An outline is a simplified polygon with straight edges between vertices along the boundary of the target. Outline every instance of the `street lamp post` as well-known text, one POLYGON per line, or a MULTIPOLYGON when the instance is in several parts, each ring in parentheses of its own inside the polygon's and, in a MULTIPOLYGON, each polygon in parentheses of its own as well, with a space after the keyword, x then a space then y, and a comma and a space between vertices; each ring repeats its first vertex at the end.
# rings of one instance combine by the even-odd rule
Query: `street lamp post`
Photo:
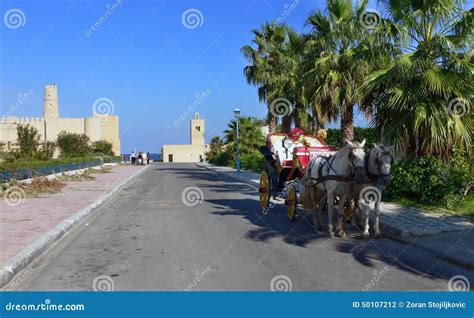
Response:
POLYGON ((233 112, 236 119, 236 171, 239 172, 240 172, 240 154, 239 135, 239 122, 240 112, 241 112, 239 108, 235 108, 233 112))

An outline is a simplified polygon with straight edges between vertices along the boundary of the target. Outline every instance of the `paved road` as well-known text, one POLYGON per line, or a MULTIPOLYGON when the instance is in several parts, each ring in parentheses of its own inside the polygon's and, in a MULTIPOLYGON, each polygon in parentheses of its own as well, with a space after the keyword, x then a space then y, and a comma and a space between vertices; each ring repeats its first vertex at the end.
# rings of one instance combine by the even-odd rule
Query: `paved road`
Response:
POLYGON ((118 197, 95 213, 93 217, 59 242, 8 286, 20 290, 93 290, 94 278, 97 288, 108 288, 113 284, 115 290, 269 290, 272 279, 280 275, 286 275, 290 281, 281 281, 275 288, 285 288, 291 284, 293 290, 438 290, 447 290, 449 277, 463 275, 474 281, 474 274, 456 267, 415 248, 386 239, 367 241, 361 240, 358 232, 349 229, 348 239, 328 239, 321 233, 316 233, 303 217, 299 217, 292 223, 287 219, 285 206, 277 206, 265 216, 259 207, 257 190, 251 186, 221 179, 214 173, 190 164, 153 164, 144 175, 121 192, 118 197), (190 201, 187 206, 182 199, 182 191, 188 187, 197 187, 202 191, 204 200, 190 201), (105 274, 108 280, 100 281, 105 274))

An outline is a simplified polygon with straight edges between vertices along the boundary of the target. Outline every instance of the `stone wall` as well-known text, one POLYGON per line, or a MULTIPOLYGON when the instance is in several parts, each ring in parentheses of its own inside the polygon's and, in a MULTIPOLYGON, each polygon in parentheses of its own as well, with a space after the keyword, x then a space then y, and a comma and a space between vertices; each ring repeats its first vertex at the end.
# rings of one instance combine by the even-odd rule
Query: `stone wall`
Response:
POLYGON ((45 120, 39 117, 25 118, 9 117, 0 119, 0 141, 5 143, 5 150, 9 150, 18 149, 17 134, 17 125, 20 124, 24 125, 29 124, 37 129, 42 141, 56 141, 59 133, 65 131, 69 133, 86 134, 93 141, 104 139, 112 143, 114 154, 120 155, 121 147, 119 133, 119 120, 118 116, 98 115, 90 118, 62 118, 45 120))
POLYGON ((173 162, 179 162, 186 163, 199 162, 205 159, 205 152, 207 152, 207 145, 164 145, 162 149, 163 162, 169 162, 169 155, 173 155, 173 162))

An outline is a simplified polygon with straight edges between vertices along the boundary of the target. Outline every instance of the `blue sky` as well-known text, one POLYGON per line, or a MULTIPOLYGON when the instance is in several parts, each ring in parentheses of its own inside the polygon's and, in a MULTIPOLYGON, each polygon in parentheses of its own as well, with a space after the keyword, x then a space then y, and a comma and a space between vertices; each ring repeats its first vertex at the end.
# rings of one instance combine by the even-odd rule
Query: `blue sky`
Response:
POLYGON ((195 108, 206 121, 206 140, 223 132, 235 106, 239 107, 244 115, 263 117, 267 110, 257 99, 256 89, 246 83, 242 70, 246 63, 240 51, 241 46, 251 43, 251 29, 257 28, 264 22, 283 16, 285 22, 302 31, 305 19, 311 11, 324 7, 325 1, 285 0, 204 0, 200 1, 122 0, 97 1, 87 0, 25 0, 19 1, 1 0, 0 10, 4 19, 0 29, 0 118, 9 112, 17 102, 19 94, 32 90, 33 94, 11 114, 15 116, 42 117, 43 91, 45 84, 58 84, 61 117, 91 117, 94 101, 100 98, 108 98, 113 104, 113 113, 120 116, 122 152, 126 153, 135 148, 158 153, 163 144, 189 143, 189 116, 176 126, 177 121, 196 100, 196 95, 211 91, 195 108), (183 12, 194 8, 202 14, 197 25, 182 21, 183 12), (5 20, 8 10, 21 9, 20 23, 5 20), (292 5, 295 9, 288 14, 284 14, 285 5, 292 5), (99 25, 94 30, 90 29, 94 24, 99 25))

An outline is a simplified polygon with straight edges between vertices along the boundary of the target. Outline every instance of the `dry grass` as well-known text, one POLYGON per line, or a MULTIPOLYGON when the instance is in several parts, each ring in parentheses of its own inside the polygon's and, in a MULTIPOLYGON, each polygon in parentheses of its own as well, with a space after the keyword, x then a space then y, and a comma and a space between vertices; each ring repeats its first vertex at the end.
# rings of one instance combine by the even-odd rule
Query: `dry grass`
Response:
POLYGON ((81 174, 67 175, 63 175, 58 178, 59 180, 64 182, 73 181, 85 181, 94 180, 95 178, 96 177, 92 176, 90 171, 88 170, 85 171, 85 172, 81 174))
POLYGON ((112 171, 112 167, 108 166, 102 166, 101 169, 94 169, 90 168, 86 171, 89 171, 91 173, 98 173, 96 174, 105 173, 111 173, 112 171))
POLYGON ((31 183, 22 183, 14 180, 8 183, 5 183, 0 186, 0 196, 3 197, 7 196, 12 193, 12 188, 16 194, 21 196, 24 198, 29 198, 36 197, 43 193, 53 194, 59 192, 65 185, 61 180, 55 179, 49 180, 45 178, 34 178, 31 183))

